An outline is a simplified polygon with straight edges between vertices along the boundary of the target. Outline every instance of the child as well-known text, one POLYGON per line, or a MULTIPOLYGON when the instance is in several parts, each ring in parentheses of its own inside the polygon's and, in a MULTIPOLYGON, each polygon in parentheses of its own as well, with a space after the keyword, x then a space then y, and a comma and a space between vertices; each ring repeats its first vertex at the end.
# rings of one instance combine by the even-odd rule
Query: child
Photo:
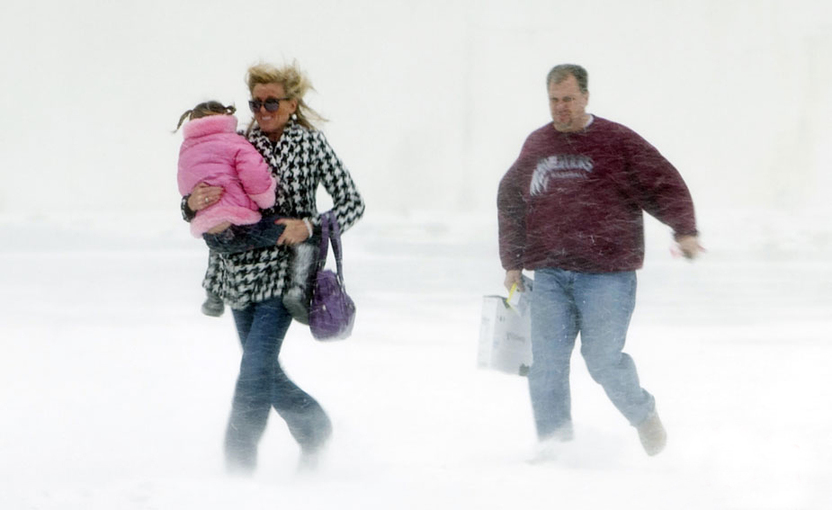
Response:
MULTIPOLYGON (((178 170, 178 188, 183 196, 190 194, 198 183, 203 182, 210 185, 222 187, 224 191, 217 203, 197 212, 191 223, 191 232, 196 237, 202 237, 214 253, 236 253, 260 247, 274 246, 285 226, 275 224, 276 216, 262 217, 259 210, 274 207, 276 182, 260 153, 243 137, 236 133, 237 120, 233 115, 236 108, 214 101, 199 104, 181 115, 177 131, 186 119, 191 120, 183 128, 184 139, 180 151, 178 170)), ((295 318, 306 324, 307 293, 309 270, 315 262, 308 260, 308 246, 295 250, 292 272, 293 284, 286 294, 294 296, 287 307, 295 318), (298 291, 302 297, 298 303, 298 291)), ((202 310, 206 315, 217 316, 222 314, 224 306, 220 298, 209 291, 202 310)))

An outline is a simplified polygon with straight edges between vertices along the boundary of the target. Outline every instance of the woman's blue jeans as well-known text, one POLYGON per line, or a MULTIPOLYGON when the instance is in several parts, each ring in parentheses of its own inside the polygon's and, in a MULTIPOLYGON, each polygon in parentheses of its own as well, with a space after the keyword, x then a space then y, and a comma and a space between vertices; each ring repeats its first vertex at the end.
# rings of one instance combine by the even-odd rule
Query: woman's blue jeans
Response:
POLYGON ((257 465, 257 445, 265 429, 271 406, 285 420, 293 437, 297 440, 304 452, 311 453, 318 449, 328 438, 331 432, 330 420, 318 402, 289 379, 281 367, 278 359, 283 340, 292 319, 279 297, 253 304, 243 310, 232 310, 243 350, 239 376, 236 384, 226 436, 225 447, 227 465, 231 470, 250 471, 257 465))
POLYGON ((583 273, 551 268, 536 270, 531 305, 531 327, 533 362, 528 376, 530 392, 538 438, 544 439, 556 433, 563 427, 571 428, 570 361, 578 332, 581 336, 581 352, 592 378, 601 385, 612 402, 634 427, 645 420, 655 407, 654 398, 640 386, 635 364, 630 356, 622 352, 631 316, 634 308, 637 282, 635 271, 608 273, 583 273))

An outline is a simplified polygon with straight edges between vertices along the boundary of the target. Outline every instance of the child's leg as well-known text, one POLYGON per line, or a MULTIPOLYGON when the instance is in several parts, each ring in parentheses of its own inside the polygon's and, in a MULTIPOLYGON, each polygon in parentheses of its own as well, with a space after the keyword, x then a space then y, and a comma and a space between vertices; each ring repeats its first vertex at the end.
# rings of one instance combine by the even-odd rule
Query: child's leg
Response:
POLYGON ((218 317, 222 315, 224 311, 224 303, 220 297, 210 291, 206 291, 206 299, 202 305, 201 310, 203 314, 213 317, 218 317))
POLYGON ((249 225, 234 225, 216 234, 204 234, 203 238, 210 249, 218 253, 226 254, 244 252, 252 249, 270 246, 274 246, 282 233, 285 227, 274 222, 282 216, 273 215, 261 219, 258 223, 249 225))
MULTIPOLYGON (((224 311, 224 304, 221 298, 210 290, 206 290, 206 299, 201 308, 203 314, 214 317, 218 317, 222 315, 224 311)), ((206 278, 208 277, 207 273, 211 273, 211 265, 216 263, 216 255, 209 251, 209 268, 206 273, 206 278)))

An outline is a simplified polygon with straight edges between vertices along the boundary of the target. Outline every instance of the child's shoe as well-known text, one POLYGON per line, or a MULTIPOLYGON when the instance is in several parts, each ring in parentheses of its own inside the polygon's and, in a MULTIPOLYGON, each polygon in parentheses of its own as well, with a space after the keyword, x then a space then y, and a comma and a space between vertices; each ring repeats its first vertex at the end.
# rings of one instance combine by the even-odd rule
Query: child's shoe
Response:
POLYGON ((209 291, 205 301, 202 305, 201 310, 203 314, 213 317, 218 317, 222 315, 224 311, 224 303, 217 295, 209 291))

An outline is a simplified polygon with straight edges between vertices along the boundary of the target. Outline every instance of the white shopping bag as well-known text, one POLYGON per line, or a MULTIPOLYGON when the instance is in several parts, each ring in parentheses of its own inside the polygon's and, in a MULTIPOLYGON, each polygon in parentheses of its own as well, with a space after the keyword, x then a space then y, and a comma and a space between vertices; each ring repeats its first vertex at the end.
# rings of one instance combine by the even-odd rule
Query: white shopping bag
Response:
POLYGON ((492 369, 516 375, 527 376, 532 360, 529 305, 531 286, 531 279, 525 282, 527 291, 520 293, 513 290, 508 299, 500 296, 484 296, 477 363, 478 367, 492 369))

